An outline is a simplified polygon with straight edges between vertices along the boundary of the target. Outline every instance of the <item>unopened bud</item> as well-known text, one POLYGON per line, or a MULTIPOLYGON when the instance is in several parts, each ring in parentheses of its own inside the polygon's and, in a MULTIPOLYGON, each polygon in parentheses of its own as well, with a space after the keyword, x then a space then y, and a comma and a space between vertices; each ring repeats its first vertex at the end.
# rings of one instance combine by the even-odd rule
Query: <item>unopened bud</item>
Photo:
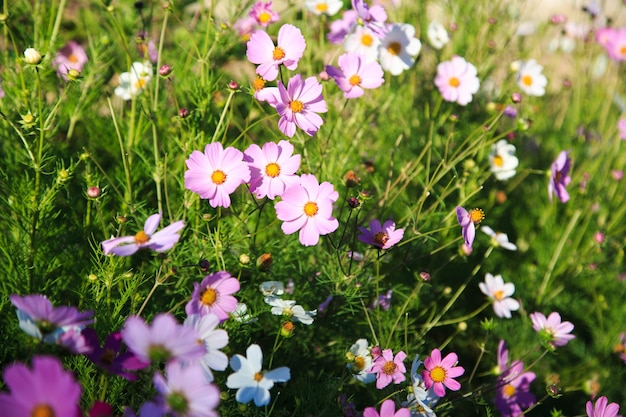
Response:
POLYGON ((257 258, 256 265, 259 270, 265 272, 269 270, 271 266, 273 261, 271 253, 265 253, 263 254, 257 258))
POLYGON ((348 205, 350 209, 354 209, 359 207, 360 203, 358 199, 355 197, 350 197, 348 200, 348 205))
POLYGON ((551 384, 546 386, 546 391, 549 396, 553 398, 558 398, 562 396, 562 391, 561 387, 557 384, 551 384))
POLYGON ((209 261, 205 259, 201 259, 198 263, 198 265, 201 269, 204 272, 208 271, 210 267, 210 265, 209 261))
POLYGON ((236 91, 239 87, 239 84, 235 81, 231 80, 228 85, 228 88, 234 91, 235 89, 236 91))
POLYGON ((179 111, 179 117, 183 119, 187 118, 189 115, 189 110, 185 108, 181 108, 179 111))
POLYGON ((361 179, 357 176, 355 172, 351 170, 349 170, 344 176, 345 185, 349 188, 354 187, 360 183, 361 179))
POLYGON ((87 188, 87 196, 90 198, 94 199, 99 197, 101 193, 101 189, 98 187, 94 186, 87 188))
POLYGON ((160 76, 167 77, 171 74, 172 71, 172 67, 170 65, 166 64, 165 64, 161 66, 158 71, 160 76))
POLYGON ((39 64, 42 60, 42 54, 37 50, 33 48, 27 48, 24 52, 24 60, 27 64, 31 65, 35 65, 39 64))
POLYGON ((511 94, 511 100, 515 103, 519 103, 522 101, 522 97, 521 93, 517 92, 515 92, 511 94))
POLYGON ((430 281, 431 277, 429 273, 425 271, 421 271, 419 274, 420 279, 425 282, 426 282, 430 281))
POLYGON ((246 254, 241 254, 239 257, 239 263, 242 265, 248 265, 250 262, 250 257, 246 254))
POLYGON ((295 325, 290 321, 286 321, 286 322, 282 324, 280 331, 281 336, 288 338, 287 337, 292 337, 295 327, 295 325))

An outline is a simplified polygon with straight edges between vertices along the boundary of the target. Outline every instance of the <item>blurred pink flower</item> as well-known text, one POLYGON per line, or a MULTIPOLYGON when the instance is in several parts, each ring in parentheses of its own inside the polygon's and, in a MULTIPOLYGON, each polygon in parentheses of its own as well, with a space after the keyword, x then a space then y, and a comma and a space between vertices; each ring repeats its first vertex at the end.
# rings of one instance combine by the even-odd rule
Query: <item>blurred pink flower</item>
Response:
POLYGON ((187 169, 184 175, 186 188, 198 194, 202 199, 208 199, 211 207, 229 207, 231 202, 229 195, 242 183, 247 183, 250 179, 250 171, 247 164, 243 160, 243 153, 232 147, 223 148, 219 141, 206 145, 204 153, 194 150, 186 161, 187 169))
POLYGON ((326 71, 330 77, 332 77, 343 92, 346 98, 357 98, 364 94, 363 88, 371 89, 378 88, 384 81, 382 67, 376 61, 368 62, 360 55, 356 53, 345 53, 338 58, 339 69, 330 65, 326 65, 326 71))
POLYGON ((524 410, 536 403, 536 398, 530 389, 530 384, 536 379, 536 375, 532 372, 524 372, 524 363, 518 360, 514 361, 509 365, 508 351, 505 344, 504 340, 500 340, 497 351, 498 367, 499 374, 497 378, 496 387, 495 404, 503 417, 516 417, 522 415, 524 410))
POLYGON ((617 125, 620 139, 625 140, 626 140, 626 118, 620 118, 618 121, 617 125))
POLYGON ((460 206, 457 206, 456 209, 457 221, 462 227, 462 235, 464 239, 465 244, 471 251, 472 246, 475 236, 475 224, 479 224, 485 217, 484 210, 477 208, 473 209, 468 212, 467 210, 460 206))
POLYGON ((384 349, 381 355, 375 358, 373 365, 369 372, 377 374, 376 388, 381 389, 389 385, 393 381, 396 385, 406 380, 404 373, 407 371, 402 361, 408 356, 402 351, 398 352, 394 357, 393 353, 391 349, 384 349))
POLYGON ((605 48, 605 50, 610 58, 615 61, 626 61, 626 27, 621 28, 602 28, 597 30, 596 35, 596 41, 605 48))
POLYGON ((380 414, 372 407, 366 407, 363 413, 363 417, 410 417, 411 413, 409 409, 405 408, 401 408, 396 411, 395 408, 396 407, 394 401, 390 399, 383 402, 380 408, 380 414))
POLYGON ((300 30, 296 27, 290 24, 285 24, 279 29, 277 43, 276 47, 269 35, 264 30, 257 30, 253 32, 247 44, 247 50, 246 54, 248 59, 251 63, 259 65, 255 72, 268 81, 272 81, 277 78, 279 71, 279 65, 283 65, 290 70, 295 70, 306 46, 305 40, 300 30))
POLYGON ((52 62, 52 66, 56 69, 58 75, 64 79, 68 80, 67 72, 72 69, 80 72, 88 61, 87 55, 83 47, 73 40, 67 43, 63 48, 58 51, 52 62))
POLYGON ((533 325, 533 329, 541 335, 542 337, 552 348, 566 345, 571 340, 576 337, 571 333, 575 326, 570 321, 561 321, 561 317, 559 313, 553 312, 547 317, 538 311, 529 315, 533 325))
POLYGON ((301 178, 301 183, 288 187, 282 195, 282 201, 278 202, 275 207, 278 219, 283 221, 282 229, 285 234, 291 234, 299 230, 299 241, 306 246, 316 245, 319 240, 319 236, 328 234, 336 230, 339 226, 338 222, 332 215, 332 205, 338 199, 338 195, 331 183, 325 182, 319 184, 315 176, 310 174, 303 174, 301 178))
POLYGON ((362 23, 365 26, 375 33, 379 38, 383 38, 387 32, 385 22, 387 19, 387 15, 384 8, 378 4, 370 7, 362 0, 352 0, 352 9, 356 11, 359 19, 362 23))
POLYGON ((586 412, 588 417, 617 417, 620 407, 617 403, 608 403, 607 397, 603 396, 596 400, 594 405, 590 400, 586 404, 586 412))
POLYGON ((449 61, 440 62, 437 67, 437 75, 434 81, 444 100, 451 102, 456 102, 461 105, 466 105, 472 101, 472 95, 478 91, 480 83, 477 74, 477 68, 462 57, 456 56, 449 61))
POLYGON ((235 311, 237 304, 237 299, 231 295, 240 290, 240 284, 238 280, 225 271, 220 271, 207 275, 199 284, 195 281, 191 299, 186 305, 185 310, 188 315, 197 314, 201 316, 206 315, 211 313, 217 316, 222 322, 229 318, 229 313, 235 311))
POLYGON ((567 202, 570 198, 569 194, 566 189, 566 187, 571 181, 569 174, 571 167, 571 159, 569 156, 570 151, 562 151, 551 166, 551 174, 548 186, 548 190, 550 201, 552 201, 553 195, 554 193, 562 203, 567 202))
POLYGON ((440 397, 445 397, 445 387, 455 392, 461 388, 461 384, 453 378, 463 375, 465 371, 464 367, 455 366, 458 362, 458 357, 456 353, 452 352, 442 359, 440 349, 434 349, 429 357, 424 360, 424 366, 426 370, 422 371, 422 376, 427 390, 433 387, 434 393, 440 397))
POLYGON ((293 137, 297 126, 310 136, 314 136, 323 123, 322 118, 316 113, 323 113, 327 112, 327 106, 322 94, 322 86, 315 77, 309 77, 303 81, 301 75, 298 74, 290 79, 286 88, 279 79, 278 84, 278 95, 276 99, 275 107, 280 117, 278 124, 279 129, 288 137, 293 137))
POLYGON ((256 144, 252 144, 244 153, 244 159, 248 164, 251 172, 250 187, 250 191, 255 194, 257 198, 267 197, 272 200, 277 196, 282 195, 286 188, 291 185, 299 183, 300 179, 295 173, 299 169, 301 159, 300 155, 293 155, 294 148, 292 144, 285 140, 281 140, 278 144, 271 142, 265 143, 262 148, 256 144))
POLYGON ((249 11, 249 16, 256 21, 259 25, 263 27, 267 27, 271 23, 277 22, 279 19, 278 13, 272 10, 272 2, 267 2, 257 1, 253 6, 250 12, 249 11))
POLYGON ((402 239, 404 233, 404 229, 395 229, 395 223, 391 220, 386 220, 382 226, 379 220, 374 219, 369 222, 370 229, 363 227, 359 227, 361 234, 359 234, 358 239, 362 242, 383 249, 388 249, 397 243, 402 239))
POLYGON ((347 10, 342 12, 342 18, 334 21, 330 25, 330 30, 327 36, 328 41, 333 44, 339 45, 343 42, 348 34, 350 34, 356 25, 358 16, 355 10, 347 10))

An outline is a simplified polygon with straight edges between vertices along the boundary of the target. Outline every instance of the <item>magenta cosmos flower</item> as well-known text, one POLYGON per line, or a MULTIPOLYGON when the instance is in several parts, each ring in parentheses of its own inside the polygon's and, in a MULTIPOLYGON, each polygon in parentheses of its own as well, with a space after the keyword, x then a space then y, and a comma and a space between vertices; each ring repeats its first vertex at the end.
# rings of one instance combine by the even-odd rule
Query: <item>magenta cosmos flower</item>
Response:
POLYGON ((363 413, 363 417, 410 417, 411 413, 409 409, 405 408, 401 408, 396 411, 395 408, 395 404, 393 400, 389 399, 383 402, 380 409, 380 413, 377 412, 375 408, 371 407, 366 407, 363 413))
POLYGON ((283 65, 290 70, 295 70, 306 46, 305 40, 300 30, 296 27, 290 24, 285 24, 279 29, 276 47, 269 35, 264 30, 257 30, 253 32, 247 44, 247 57, 250 62, 258 65, 256 72, 264 79, 271 82, 277 78, 279 71, 279 65, 283 65))
POLYGON ((103 347, 101 347, 95 329, 87 328, 82 333, 91 349, 84 355, 96 365, 105 370, 111 373, 122 377, 128 380, 133 381, 137 379, 137 376, 127 371, 139 370, 147 367, 149 363, 140 361, 133 352, 122 351, 122 337, 121 332, 114 332, 109 335, 106 340, 103 347))
POLYGON ((199 361, 207 351, 203 345, 198 343, 199 336, 196 330, 191 327, 180 325, 170 313, 161 313, 154 318, 152 325, 148 325, 141 317, 135 316, 128 317, 121 333, 123 340, 128 347, 137 357, 142 362, 149 362, 190 361, 199 361))
POLYGON ((586 412, 588 417, 617 417, 620 407, 617 403, 608 403, 608 400, 606 396, 602 396, 596 400, 594 405, 590 400, 586 404, 586 412))
POLYGON ((83 47, 74 41, 69 41, 63 48, 59 50, 52 62, 52 66, 56 69, 58 75, 68 81, 68 71, 71 70, 81 71, 88 60, 87 55, 83 47))
POLYGON ((223 322, 229 317, 229 313, 235 311, 237 304, 236 298, 230 295, 240 290, 240 284, 238 280, 225 271, 220 271, 207 275, 200 284, 194 282, 194 289, 190 300, 185 307, 187 315, 198 314, 202 316, 210 313, 214 314, 223 322))
POLYGON ((188 169, 184 175, 186 188, 198 194, 202 199, 208 199, 211 206, 215 208, 219 206, 227 208, 231 205, 230 195, 243 183, 247 183, 250 179, 250 171, 247 164, 243 160, 243 153, 232 147, 223 148, 219 141, 206 145, 204 153, 194 150, 186 161, 188 169))
POLYGON ((464 239, 466 245, 471 249, 475 236, 475 224, 479 224, 485 217, 484 210, 477 208, 473 209, 468 212, 467 210, 460 206, 456 206, 456 211, 457 219, 462 228, 462 235, 464 239))
POLYGON ((495 403, 502 417, 517 417, 523 414, 524 410, 535 404, 536 398, 530 390, 530 384, 536 379, 536 375, 532 372, 524 372, 524 363, 520 361, 514 361, 509 367, 508 352, 504 340, 501 340, 498 347, 498 369, 500 373, 497 379, 496 388, 495 403))
POLYGON ((396 385, 406 380, 404 373, 407 371, 402 361, 408 356, 402 351, 399 352, 394 356, 391 349, 385 349, 380 356, 376 357, 369 372, 376 374, 376 389, 382 389, 388 385, 393 381, 396 385))
POLYGON ((382 226, 379 220, 374 219, 369 222, 370 229, 359 227, 361 234, 357 237, 360 241, 370 245, 372 245, 381 249, 388 249, 397 243, 402 239, 404 233, 404 229, 395 229, 395 223, 391 220, 386 220, 382 226))
POLYGON ((279 129, 287 136, 291 138, 295 135, 296 126, 303 130, 308 136, 314 136, 323 123, 322 118, 316 113, 323 113, 327 112, 327 106, 322 94, 322 86, 315 77, 310 77, 303 81, 301 75, 297 74, 289 80, 286 88, 279 79, 278 84, 278 91, 275 104, 270 103, 275 107, 280 117, 278 124, 279 129))
POLYGON ((434 81, 444 100, 451 102, 456 102, 460 105, 466 105, 472 101, 472 95, 478 91, 480 85, 476 67, 461 57, 455 55, 451 60, 442 62, 437 66, 437 74, 434 81))
POLYGON ((272 2, 264 2, 260 1, 255 3, 249 13, 249 17, 255 20, 261 27, 266 27, 270 24, 279 21, 279 14, 272 10, 272 2))
POLYGON ((299 230, 299 241, 306 246, 316 245, 319 240, 319 236, 328 234, 336 230, 339 225, 337 220, 332 215, 332 205, 338 199, 338 195, 331 183, 325 182, 319 183, 315 176, 311 174, 301 175, 301 183, 288 187, 282 196, 282 201, 278 202, 275 207, 278 219, 284 222, 281 227, 285 234, 291 234, 299 230))
POLYGON ((184 221, 181 220, 171 224, 156 233, 156 231, 161 219, 161 213, 157 213, 152 215, 147 219, 143 230, 138 232, 133 236, 126 236, 109 239, 101 243, 105 255, 111 254, 121 256, 129 256, 135 253, 140 249, 146 248, 159 252, 167 251, 177 243, 180 237, 179 232, 184 226, 184 221))
POLYGON ((292 144, 285 140, 281 140, 278 144, 271 142, 265 143, 262 148, 253 143, 244 153, 244 159, 248 164, 251 172, 250 187, 250 191, 255 194, 257 198, 267 197, 272 200, 283 193, 288 186, 299 183, 300 179, 295 174, 299 167, 301 159, 300 155, 293 155, 294 148, 292 144))
POLYGON ((424 360, 424 366, 427 370, 422 371, 422 376, 427 390, 433 388, 434 393, 440 397, 445 397, 445 387, 455 392, 461 388, 461 384, 453 378, 463 375, 465 371, 463 367, 459 366, 455 366, 458 362, 458 357, 456 353, 452 352, 442 359, 440 349, 434 349, 429 357, 424 360))
POLYGON ((75 380, 72 373, 65 371, 57 358, 44 356, 35 356, 32 361, 32 371, 26 364, 18 363, 7 366, 3 372, 4 382, 12 393, 0 392, 0 409, 3 416, 21 417, 50 416, 78 417, 83 415, 78 406, 81 395, 81 387, 75 380))
POLYGON ((569 156, 570 151, 562 151, 551 166, 551 174, 548 186, 548 191, 550 200, 551 202, 554 194, 558 197, 561 202, 564 203, 568 201, 570 197, 565 187, 571 182, 571 178, 569 175, 571 168, 571 159, 569 156))
POLYGON ((348 52, 339 57, 338 61, 339 69, 330 65, 326 65, 326 71, 330 77, 332 77, 344 94, 345 98, 357 98, 364 94, 364 89, 371 89, 378 88, 384 81, 382 68, 379 63, 375 61, 367 62, 364 56, 357 53, 348 52))
POLYGON ((553 348, 566 345, 569 341, 576 337, 571 333, 575 326, 570 321, 561 321, 561 317, 559 313, 553 312, 547 317, 538 311, 530 315, 534 330, 539 333, 542 338, 549 346, 553 348))

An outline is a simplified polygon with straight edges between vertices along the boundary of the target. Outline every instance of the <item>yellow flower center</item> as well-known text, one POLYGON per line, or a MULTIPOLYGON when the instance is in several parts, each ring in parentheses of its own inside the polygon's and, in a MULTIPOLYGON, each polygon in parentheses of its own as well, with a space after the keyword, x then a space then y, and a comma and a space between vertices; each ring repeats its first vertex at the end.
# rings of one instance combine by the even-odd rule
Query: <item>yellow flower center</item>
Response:
POLYGON ((355 74, 356 75, 352 75, 349 79, 349 83, 353 86, 356 86, 360 84, 361 82, 362 81, 360 76, 355 74))
POLYGON ((373 38, 371 35, 367 34, 363 34, 361 38, 361 44, 368 47, 371 46, 373 42, 373 38))
POLYGON ((266 24, 269 22, 270 22, 272 16, 267 11, 263 11, 258 17, 258 19, 261 24, 266 24))
POLYGON ((266 165, 265 171, 268 176, 272 178, 273 178, 277 177, 280 173, 281 171, 280 166, 276 163, 270 163, 266 165))
POLYGON ((502 290, 498 290, 494 292, 493 295, 495 299, 495 300, 500 301, 504 298, 504 291, 502 290))
POLYGON ((505 396, 509 398, 513 396, 516 392, 516 389, 513 385, 509 384, 508 384, 503 387, 503 392, 505 396))
POLYGON ((219 185, 223 184, 226 180, 227 176, 226 175, 223 171, 219 170, 215 170, 211 175, 211 180, 214 184, 219 185))
POLYGON ((460 85, 460 81, 456 76, 455 78, 454 76, 449 79, 449 85, 456 88, 457 87, 460 85))
POLYGON ((68 60, 72 63, 76 63, 78 62, 78 58, 75 54, 71 54, 68 58, 68 60))
POLYGON ((476 224, 480 223, 485 217, 484 211, 482 209, 476 208, 472 209, 469 213, 469 217, 472 222, 476 224))
POLYGON ((396 56, 400 54, 402 50, 402 47, 400 43, 398 42, 392 42, 388 45, 387 49, 390 54, 396 56))
POLYGON ((266 79, 265 81, 262 77, 256 77, 252 84, 254 90, 257 91, 258 91, 264 88, 266 83, 266 79))
POLYGON ((365 366, 365 360, 363 357, 359 356, 357 356, 354 360, 354 367, 359 370, 363 370, 365 366))
POLYGON ((138 78, 134 85, 135 88, 139 90, 139 89, 143 89, 146 85, 146 80, 143 78, 138 78))
POLYGON ((619 50, 619 54, 622 55, 626 55, 626 45, 622 45, 619 50))
POLYGON ((388 375, 393 375, 396 371, 397 366, 396 365, 393 361, 387 361, 383 366, 383 372, 388 375))
POLYGON ((286 55, 284 50, 280 47, 276 46, 273 52, 273 59, 275 60, 279 60, 283 59, 286 55))
POLYGON ((137 244, 143 244, 147 243, 150 239, 150 237, 143 231, 139 231, 134 237, 136 245, 137 244))
POLYGON ((504 159, 499 155, 495 155, 493 158, 493 164, 498 167, 502 167, 504 163, 504 159))
POLYGON ((256 372, 258 373, 255 373, 254 377, 253 377, 256 382, 260 382, 263 378, 263 374, 260 372, 256 372))
POLYGON ((527 75, 524 75, 521 79, 522 83, 527 86, 531 86, 533 84, 533 80, 531 76, 527 75))
POLYGON ((373 239, 375 243, 380 244, 378 245, 384 246, 386 242, 387 242, 389 238, 387 233, 382 231, 375 234, 373 239))
POLYGON ((289 108, 295 113, 297 113, 303 110, 304 109, 304 105, 301 101, 297 100, 295 100, 289 103, 289 108))
POLYGON ((217 291, 214 289, 209 287, 203 292, 200 298, 200 301, 205 305, 210 307, 210 306, 214 304, 217 298, 217 291))
POLYGON ((55 417, 56 415, 54 411, 49 405, 45 404, 37 404, 31 411, 30 416, 33 417, 55 417))
POLYGON ((317 214, 319 209, 317 204, 314 202, 307 202, 304 206, 304 212, 307 216, 311 217, 316 215, 317 214))
POLYGON ((323 13, 327 11, 328 9, 328 5, 325 3, 319 2, 321 3, 317 3, 315 7, 318 12, 323 13))
POLYGON ((445 380, 446 376, 446 372, 442 367, 438 366, 436 366, 431 370, 430 375, 432 380, 437 383, 441 383, 445 380))

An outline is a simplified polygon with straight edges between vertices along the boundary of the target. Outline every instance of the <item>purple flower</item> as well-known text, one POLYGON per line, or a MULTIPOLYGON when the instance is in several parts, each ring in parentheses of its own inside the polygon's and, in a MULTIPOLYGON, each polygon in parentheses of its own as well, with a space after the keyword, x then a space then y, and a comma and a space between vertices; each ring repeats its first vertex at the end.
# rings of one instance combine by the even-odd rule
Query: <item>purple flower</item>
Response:
POLYGON ((10 393, 0 392, 0 408, 3 416, 21 417, 46 416, 80 417, 82 413, 78 406, 81 395, 81 387, 76 381, 71 373, 64 370, 58 359, 45 356, 35 356, 32 361, 32 371, 27 365, 20 363, 9 365, 4 369, 3 375, 5 384, 9 387, 10 393))
POLYGON ((129 256, 135 253, 140 249, 146 248, 159 252, 167 251, 177 243, 180 237, 179 232, 184 226, 184 221, 181 220, 171 224, 155 233, 160 222, 161 216, 160 212, 152 215, 147 219, 143 230, 138 232, 133 236, 126 236, 109 239, 101 243, 105 255, 111 254, 121 256, 129 256))
POLYGON ((348 52, 342 55, 338 59, 339 69, 330 65, 326 65, 326 71, 330 77, 332 77, 344 94, 345 98, 357 98, 364 94, 364 88, 369 89, 377 88, 384 83, 382 66, 375 61, 367 62, 365 57, 357 53, 348 52))
POLYGON ((324 181, 320 185, 314 175, 310 174, 301 175, 301 184, 292 185, 282 194, 282 201, 278 202, 275 207, 278 219, 284 222, 281 227, 285 234, 291 234, 299 230, 299 241, 306 246, 317 245, 320 235, 326 235, 336 230, 340 224, 332 215, 332 205, 338 198, 338 194, 330 183, 324 181))
POLYGON ((456 210, 457 219, 462 228, 462 235, 464 239, 465 244, 471 251, 472 247, 475 236, 475 224, 479 224, 485 217, 484 211, 482 209, 476 208, 469 211, 469 212, 462 207, 457 205, 456 210))
POLYGON ((237 299, 231 295, 240 290, 240 284, 238 280, 225 271, 220 271, 207 275, 200 284, 194 282, 194 289, 190 300, 185 307, 186 313, 189 315, 195 314, 206 315, 211 313, 216 315, 221 321, 225 321, 229 317, 229 313, 234 312, 237 306, 237 299))
POLYGON ((456 56, 449 61, 440 62, 437 67, 437 75, 434 82, 442 95, 443 99, 450 102, 456 102, 460 105, 466 106, 472 100, 472 96, 478 91, 480 83, 477 74, 477 68, 462 57, 456 56))
POLYGON ((570 197, 566 189, 566 187, 571 181, 569 174, 571 167, 571 159, 569 156, 570 151, 562 151, 551 166, 551 174, 548 187, 548 191, 550 200, 551 202, 554 194, 559 198, 562 203, 564 203, 568 201, 570 197))
POLYGON ((395 223, 391 220, 386 220, 382 226, 379 220, 374 219, 369 222, 370 229, 359 227, 361 234, 359 234, 358 239, 363 242, 381 249, 388 249, 400 241, 403 237, 404 229, 395 229, 395 223))
POLYGON ((620 407, 617 403, 612 403, 608 404, 608 399, 604 395, 596 400, 594 405, 590 400, 586 404, 586 412, 588 417, 617 417, 620 407))
POLYGON ((295 173, 299 169, 301 159, 300 155, 293 155, 294 148, 292 144, 285 140, 281 140, 278 144, 271 142, 265 143, 262 148, 255 144, 250 145, 248 149, 244 152, 244 159, 248 164, 251 173, 250 186, 250 191, 255 194, 257 198, 267 197, 272 200, 277 196, 282 195, 286 188, 290 185, 299 183, 300 179, 295 173))
POLYGON ((272 81, 277 78, 281 64, 290 70, 295 70, 306 46, 305 40, 300 30, 296 27, 290 24, 285 24, 279 29, 276 47, 269 35, 264 30, 257 30, 253 32, 247 44, 247 50, 246 54, 248 59, 251 63, 259 65, 256 70, 257 74, 267 81, 272 81))
POLYGON ((81 72, 88 59, 87 54, 82 46, 72 40, 67 43, 63 48, 59 50, 52 62, 52 66, 56 69, 58 76, 62 77, 63 79, 68 80, 68 71, 72 69, 81 72))
POLYGON ((79 312, 76 308, 69 306, 53 307, 51 303, 44 295, 38 294, 23 296, 24 297, 14 294, 10 296, 11 303, 16 307, 20 328, 31 336, 48 343, 58 343, 62 334, 72 329, 76 330, 80 330, 89 324, 93 323, 93 311, 79 312))
POLYGON ((114 332, 109 335, 106 340, 103 347, 101 347, 95 330, 88 328, 83 331, 83 335, 91 348, 90 352, 86 353, 85 356, 96 365, 110 373, 120 376, 128 380, 133 381, 137 379, 136 375, 126 371, 142 369, 149 365, 149 362, 143 362, 138 359, 136 355, 131 352, 122 352, 122 334, 119 332, 114 332))
POLYGON ((402 351, 398 352, 394 357, 393 353, 391 349, 386 349, 382 351, 382 355, 375 358, 372 368, 368 371, 371 373, 376 373, 376 389, 382 389, 388 385, 393 381, 396 385, 406 380, 404 373, 407 371, 402 361, 406 358, 406 354, 402 351))
POLYGON ((376 34, 379 38, 383 38, 387 32, 385 22, 387 19, 387 15, 383 7, 379 5, 372 6, 371 8, 362 0, 352 0, 352 7, 356 12, 358 17, 362 22, 362 24, 376 34))
POLYGON ((188 170, 184 173, 185 181, 185 188, 198 194, 202 199, 208 199, 211 206, 215 208, 219 206, 227 208, 231 205, 230 195, 242 184, 250 181, 250 171, 247 164, 243 160, 243 153, 232 147, 224 148, 218 141, 205 146, 204 153, 194 150, 186 161, 188 170))
POLYGON ((333 21, 330 26, 330 30, 327 36, 328 41, 333 44, 339 45, 343 42, 348 34, 350 34, 356 25, 358 16, 356 11, 352 10, 347 10, 342 12, 342 18, 337 20, 333 21))
POLYGON ((539 333, 543 340, 553 349, 556 347, 565 345, 572 339, 576 337, 571 333, 575 326, 570 321, 561 321, 561 317, 559 313, 553 312, 547 317, 538 311, 530 315, 534 330, 539 333))
POLYGON ((123 340, 131 351, 135 354, 140 361, 147 362, 192 361, 200 360, 206 351, 203 345, 197 343, 199 337, 197 332, 194 328, 180 325, 170 313, 161 313, 156 316, 150 327, 141 317, 132 316, 127 319, 122 334, 123 340))
POLYGON ((516 417, 522 414, 524 410, 533 405, 537 400, 530 390, 530 384, 537 378, 533 372, 523 372, 524 366, 523 362, 519 361, 514 361, 509 368, 508 353, 504 340, 501 340, 498 347, 498 366, 500 374, 497 379, 495 401, 496 406, 503 417, 516 417))
POLYGON ((394 289, 390 289, 384 294, 379 294, 378 298, 374 300, 374 301, 370 307, 370 309, 374 309, 378 307, 380 307, 387 312, 390 308, 390 303, 392 298, 393 290, 394 289))
POLYGON ((278 124, 279 129, 287 136, 291 138, 295 135, 296 126, 303 130, 308 136, 314 136, 323 123, 322 118, 316 113, 323 113, 327 112, 327 106, 322 94, 322 86, 315 77, 310 77, 303 81, 301 75, 298 74, 289 79, 287 89, 279 79, 278 84, 278 92, 275 103, 270 105, 275 107, 280 117, 278 124))

